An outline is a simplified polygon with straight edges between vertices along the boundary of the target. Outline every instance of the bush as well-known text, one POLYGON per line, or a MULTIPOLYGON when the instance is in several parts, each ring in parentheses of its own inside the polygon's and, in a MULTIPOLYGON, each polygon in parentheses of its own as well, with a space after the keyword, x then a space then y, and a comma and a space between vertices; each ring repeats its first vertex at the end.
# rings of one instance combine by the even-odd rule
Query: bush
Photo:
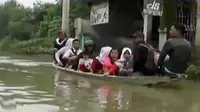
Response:
POLYGON ((51 38, 36 38, 38 39, 33 39, 25 41, 21 41, 16 43, 11 44, 9 47, 9 49, 13 52, 18 53, 33 54, 48 54, 53 53, 53 44, 52 44, 54 40, 51 38))
POLYGON ((200 81, 200 69, 199 71, 200 67, 200 66, 199 66, 192 64, 188 67, 188 68, 186 72, 187 75, 188 73, 188 77, 187 77, 189 80, 200 81))
POLYGON ((200 46, 197 46, 196 49, 196 53, 194 57, 192 59, 191 64, 188 68, 186 72, 187 75, 188 73, 188 78, 189 80, 200 81, 200 46))

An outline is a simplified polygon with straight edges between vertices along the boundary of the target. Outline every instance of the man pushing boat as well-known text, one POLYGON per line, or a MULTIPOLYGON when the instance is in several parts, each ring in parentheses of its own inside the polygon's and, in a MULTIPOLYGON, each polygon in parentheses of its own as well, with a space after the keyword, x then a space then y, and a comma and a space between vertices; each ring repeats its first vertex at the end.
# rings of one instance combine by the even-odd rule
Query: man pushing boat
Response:
POLYGON ((170 36, 171 38, 167 40, 160 54, 159 60, 158 61, 158 65, 161 70, 161 72, 172 77, 179 77, 180 74, 184 74, 186 70, 188 67, 189 63, 191 59, 192 54, 192 50, 191 43, 184 38, 183 35, 185 31, 185 29, 184 25, 180 24, 173 24, 170 30, 170 36), (167 55, 170 57, 168 61, 164 62, 164 60, 167 55))

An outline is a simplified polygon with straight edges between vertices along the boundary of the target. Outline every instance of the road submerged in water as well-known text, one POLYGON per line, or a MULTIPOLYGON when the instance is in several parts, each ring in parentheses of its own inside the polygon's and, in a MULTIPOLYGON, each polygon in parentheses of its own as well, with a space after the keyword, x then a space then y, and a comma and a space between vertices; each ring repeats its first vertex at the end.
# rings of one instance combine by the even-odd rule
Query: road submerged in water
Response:
POLYGON ((99 81, 92 79, 88 79, 81 77, 69 75, 60 71, 57 71, 52 67, 51 58, 50 56, 24 56, 9 54, 5 54, 0 56, 0 112, 200 112, 200 90, 199 83, 189 82, 190 81, 182 82, 179 86, 173 85, 169 88, 153 88, 141 87, 132 85, 118 84, 108 83, 110 82, 99 81))

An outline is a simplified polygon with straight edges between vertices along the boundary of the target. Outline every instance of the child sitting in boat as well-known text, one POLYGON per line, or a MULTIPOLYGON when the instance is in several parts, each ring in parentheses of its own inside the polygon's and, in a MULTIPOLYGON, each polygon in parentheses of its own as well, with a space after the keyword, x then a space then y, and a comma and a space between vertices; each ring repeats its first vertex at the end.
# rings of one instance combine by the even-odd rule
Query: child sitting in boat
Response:
POLYGON ((101 48, 99 56, 97 56, 93 61, 92 66, 91 69, 92 67, 92 71, 93 73, 102 74, 103 72, 103 64, 105 60, 108 56, 112 48, 108 46, 104 47, 101 48))
POLYGON ((112 67, 119 58, 120 54, 119 56, 119 51, 116 49, 112 49, 109 54, 109 55, 105 60, 103 66, 104 70, 104 74, 105 73, 109 72, 112 67))
POLYGON ((125 47, 124 49, 123 47, 122 53, 119 60, 117 60, 110 70, 105 74, 112 75, 128 76, 130 74, 134 73, 133 72, 132 66, 129 67, 128 65, 130 65, 129 63, 131 62, 132 56, 132 52, 130 48, 125 47))
POLYGON ((91 70, 91 66, 93 61, 93 59, 90 59, 89 56, 90 53, 86 51, 83 51, 82 54, 82 58, 79 59, 78 70, 84 72, 89 72, 93 71, 91 70))

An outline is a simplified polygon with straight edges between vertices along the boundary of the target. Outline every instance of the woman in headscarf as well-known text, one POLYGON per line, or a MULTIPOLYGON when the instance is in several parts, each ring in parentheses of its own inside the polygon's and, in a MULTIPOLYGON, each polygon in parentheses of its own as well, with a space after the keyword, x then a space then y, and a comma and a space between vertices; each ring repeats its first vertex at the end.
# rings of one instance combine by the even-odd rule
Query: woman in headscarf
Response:
POLYGON ((108 57, 110 52, 112 48, 108 46, 104 47, 101 48, 99 56, 98 56, 93 60, 92 67, 91 68, 93 73, 102 74, 103 72, 103 66, 104 60, 108 57))
POLYGON ((110 52, 109 55, 105 60, 103 65, 104 71, 104 73, 108 72, 110 68, 111 70, 112 67, 119 58, 120 56, 118 49, 113 48, 110 52))
POLYGON ((130 48, 126 47, 124 49, 123 47, 122 53, 119 60, 117 60, 110 70, 105 74, 112 75, 118 75, 127 76, 128 74, 133 72, 132 67, 131 65, 130 67, 128 66, 130 61, 132 57, 132 52, 130 48))

